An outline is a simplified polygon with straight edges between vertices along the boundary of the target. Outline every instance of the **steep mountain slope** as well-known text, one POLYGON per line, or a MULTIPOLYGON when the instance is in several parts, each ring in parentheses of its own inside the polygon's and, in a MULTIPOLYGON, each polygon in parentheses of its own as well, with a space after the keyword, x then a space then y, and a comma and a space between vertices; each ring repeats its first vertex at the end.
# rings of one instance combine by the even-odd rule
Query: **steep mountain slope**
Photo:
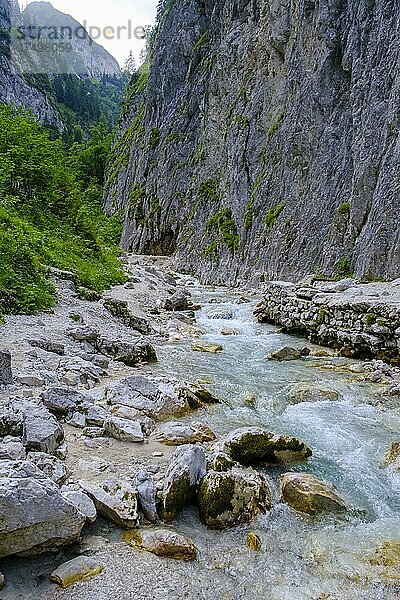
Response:
POLYGON ((144 70, 130 88, 115 147, 105 202, 108 211, 125 209, 123 246, 140 252, 175 253, 178 267, 192 271, 209 281, 234 281, 247 278, 299 277, 312 271, 331 276, 352 272, 365 278, 400 276, 399 133, 399 32, 400 4, 394 0, 379 2, 366 0, 171 0, 167 1, 154 40, 149 76, 144 70))

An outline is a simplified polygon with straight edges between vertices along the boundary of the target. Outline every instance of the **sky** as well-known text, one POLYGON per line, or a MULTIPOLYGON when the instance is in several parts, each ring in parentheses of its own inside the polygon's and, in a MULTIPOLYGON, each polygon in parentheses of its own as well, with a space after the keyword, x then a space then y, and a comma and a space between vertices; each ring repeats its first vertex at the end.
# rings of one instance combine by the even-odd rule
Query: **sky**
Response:
MULTIPOLYGON (((143 46, 143 40, 135 38, 135 29, 154 24, 157 0, 51 0, 51 4, 57 9, 70 15, 86 26, 88 32, 90 27, 100 28, 101 32, 100 37, 94 36, 96 42, 105 47, 118 61, 122 66, 131 49, 138 62, 140 51, 143 46), (129 20, 131 23, 132 35, 130 40, 126 31, 122 31, 120 36, 115 35, 113 39, 107 39, 104 35, 104 27, 127 27, 129 20)), ((30 1, 28 0, 18 0, 23 9, 30 1)), ((112 35, 110 30, 108 37, 112 35)))

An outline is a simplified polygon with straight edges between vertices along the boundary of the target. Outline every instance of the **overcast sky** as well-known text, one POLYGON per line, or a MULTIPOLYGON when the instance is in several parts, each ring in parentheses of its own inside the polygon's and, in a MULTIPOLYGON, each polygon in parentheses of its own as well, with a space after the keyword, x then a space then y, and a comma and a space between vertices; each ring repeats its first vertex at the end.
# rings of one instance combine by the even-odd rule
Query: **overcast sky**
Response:
MULTIPOLYGON (((91 26, 101 28, 103 31, 105 27, 110 26, 115 28, 119 26, 127 26, 129 19, 132 25, 132 32, 137 27, 141 27, 154 24, 157 0, 51 0, 51 4, 59 10, 72 16, 82 24, 86 20, 87 29, 91 26)), ((94 41, 104 46, 122 65, 127 57, 131 49, 134 53, 137 60, 144 42, 133 37, 129 40, 126 32, 125 32, 121 34, 121 39, 106 39, 102 36, 94 41)), ((19 0, 22 7, 30 4, 30 0, 19 0)))

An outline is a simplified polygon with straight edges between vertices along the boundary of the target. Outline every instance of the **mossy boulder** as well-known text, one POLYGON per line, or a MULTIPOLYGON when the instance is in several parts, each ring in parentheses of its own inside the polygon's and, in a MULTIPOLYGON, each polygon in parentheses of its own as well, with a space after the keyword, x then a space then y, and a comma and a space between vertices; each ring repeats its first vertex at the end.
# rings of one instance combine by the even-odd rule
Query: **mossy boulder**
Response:
POLYGON ((322 481, 310 473, 286 473, 281 476, 281 492, 284 501, 295 510, 301 512, 313 515, 324 511, 335 512, 345 511, 348 507, 344 499, 337 494, 333 486, 322 481))
POLYGON ((268 463, 290 462, 295 461, 304 460, 313 454, 311 450, 303 441, 291 436, 279 435, 267 431, 259 427, 244 427, 233 431, 222 438, 215 444, 214 449, 226 453, 233 460, 245 466, 268 463))
POLYGON ((238 466, 230 457, 229 455, 223 452, 217 451, 207 455, 206 459, 207 465, 207 470, 210 471, 210 470, 218 472, 224 472, 228 471, 234 467, 234 466, 238 466))
POLYGON ((206 471, 206 461, 204 449, 202 447, 194 445, 184 445, 177 448, 173 454, 170 461, 164 482, 161 516, 165 521, 170 521, 177 517, 183 509, 193 503, 196 497, 199 483, 203 477, 206 471))
POLYGON ((235 467, 227 472, 209 471, 201 481, 198 500, 201 521, 209 527, 215 529, 225 529, 243 523, 249 522, 259 514, 263 514, 272 508, 272 495, 269 483, 266 477, 252 469, 244 469, 235 467))

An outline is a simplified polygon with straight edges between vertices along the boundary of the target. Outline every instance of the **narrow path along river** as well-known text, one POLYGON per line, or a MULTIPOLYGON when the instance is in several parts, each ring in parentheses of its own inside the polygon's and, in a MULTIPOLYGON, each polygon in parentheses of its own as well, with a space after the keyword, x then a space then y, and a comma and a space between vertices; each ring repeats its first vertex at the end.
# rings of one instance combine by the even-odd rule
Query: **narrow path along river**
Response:
MULTIPOLYGON (((326 368, 327 362, 342 366, 356 361, 328 356, 310 356, 305 359, 281 363, 267 360, 265 355, 284 346, 303 347, 306 340, 280 333, 277 327, 257 323, 253 315, 256 298, 250 296, 243 301, 238 292, 222 288, 204 287, 187 277, 181 281, 190 289, 194 300, 203 306, 196 316, 199 328, 204 332, 201 339, 223 345, 223 351, 216 354, 193 352, 191 338, 157 346, 159 362, 145 370, 174 376, 191 381, 202 380, 224 402, 188 416, 182 420, 204 422, 220 435, 242 426, 257 425, 274 432, 294 435, 307 443, 314 451, 307 463, 264 468, 276 484, 274 509, 250 524, 225 531, 213 531, 200 524, 196 507, 185 511, 173 525, 176 530, 191 537, 199 550, 198 560, 192 563, 161 559, 123 544, 121 530, 100 518, 88 533, 108 537, 108 544, 97 553, 106 568, 102 576, 64 590, 56 589, 43 575, 42 582, 32 591, 31 580, 69 556, 31 561, 10 559, 5 574, 10 579, 14 570, 20 583, 4 600, 19 598, 55 600, 109 600, 154 600, 187 598, 191 600, 366 600, 400 598, 400 475, 391 468, 384 469, 380 466, 389 443, 400 439, 400 415, 394 409, 386 410, 373 406, 381 386, 357 380, 357 374, 326 368), (334 484, 354 508, 341 516, 324 514, 313 518, 297 514, 280 501, 278 481, 280 473, 290 470, 311 472, 321 479, 334 484), (300 383, 339 392, 339 400, 290 403, 290 391, 300 383), (249 531, 255 531, 262 539, 262 550, 256 553, 245 546, 249 531), (210 319, 210 311, 222 307, 232 310, 233 319, 210 319), (237 335, 221 335, 223 328, 236 329, 237 335)), ((312 349, 321 351, 320 347, 307 344, 312 349)))

